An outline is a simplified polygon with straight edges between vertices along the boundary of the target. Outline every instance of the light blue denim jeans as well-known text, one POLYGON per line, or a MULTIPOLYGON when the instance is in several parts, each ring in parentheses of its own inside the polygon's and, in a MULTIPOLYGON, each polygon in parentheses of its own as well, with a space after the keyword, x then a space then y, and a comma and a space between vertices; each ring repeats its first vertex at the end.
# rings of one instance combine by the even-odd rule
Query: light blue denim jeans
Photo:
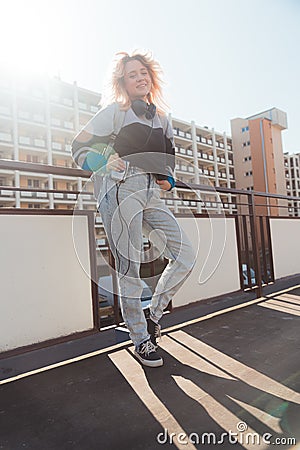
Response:
POLYGON ((194 265, 196 257, 195 251, 186 235, 179 225, 173 214, 160 197, 161 189, 156 182, 153 174, 147 173, 136 167, 131 167, 125 181, 120 183, 112 179, 110 175, 105 175, 98 201, 98 208, 101 215, 110 248, 115 260, 122 315, 133 342, 136 347, 150 337, 147 331, 147 323, 142 309, 141 298, 143 287, 140 277, 140 265, 142 261, 143 249, 143 233, 150 241, 151 245, 169 261, 158 281, 152 297, 150 308, 150 316, 156 323, 160 320, 167 305, 189 275, 194 265))

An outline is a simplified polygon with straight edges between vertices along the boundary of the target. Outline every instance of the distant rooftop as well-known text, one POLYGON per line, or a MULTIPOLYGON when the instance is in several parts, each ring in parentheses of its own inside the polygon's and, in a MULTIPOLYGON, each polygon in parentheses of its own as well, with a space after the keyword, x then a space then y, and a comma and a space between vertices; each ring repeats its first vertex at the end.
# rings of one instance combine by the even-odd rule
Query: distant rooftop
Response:
POLYGON ((276 126, 277 126, 282 130, 287 129, 287 113, 275 107, 274 107, 270 109, 254 115, 247 117, 247 121, 248 120, 259 118, 265 118, 271 120, 272 124, 276 126))

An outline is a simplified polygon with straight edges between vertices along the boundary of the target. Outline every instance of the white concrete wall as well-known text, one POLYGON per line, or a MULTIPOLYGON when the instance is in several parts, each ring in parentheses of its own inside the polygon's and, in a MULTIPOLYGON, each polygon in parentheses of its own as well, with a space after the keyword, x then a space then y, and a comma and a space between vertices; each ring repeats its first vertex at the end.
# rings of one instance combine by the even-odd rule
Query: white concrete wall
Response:
POLYGON ((0 352, 93 328, 91 288, 91 282, 86 270, 89 266, 88 222, 85 216, 76 216, 76 245, 80 250, 80 263, 74 248, 72 229, 72 216, 48 215, 0 215, 0 241, 1 255, 0 278, 1 293, 0 306, 0 352))
POLYGON ((235 220, 231 218, 178 218, 179 223, 189 238, 195 249, 198 249, 198 254, 195 266, 191 274, 173 298, 173 306, 176 307, 185 305, 200 300, 236 291, 240 289, 239 269, 235 225, 235 220))
POLYGON ((300 220, 294 219, 278 219, 270 219, 271 237, 272 242, 275 279, 281 278, 287 276, 300 273, 300 220))

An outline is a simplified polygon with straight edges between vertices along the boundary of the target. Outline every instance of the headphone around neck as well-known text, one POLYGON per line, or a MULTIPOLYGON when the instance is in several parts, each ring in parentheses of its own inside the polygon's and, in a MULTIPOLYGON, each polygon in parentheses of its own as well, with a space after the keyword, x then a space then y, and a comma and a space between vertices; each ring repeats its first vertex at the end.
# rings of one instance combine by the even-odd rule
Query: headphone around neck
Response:
POLYGON ((148 104, 144 101, 139 99, 132 101, 131 107, 137 116, 141 116, 145 114, 145 117, 150 120, 153 119, 156 113, 156 106, 152 103, 148 104))

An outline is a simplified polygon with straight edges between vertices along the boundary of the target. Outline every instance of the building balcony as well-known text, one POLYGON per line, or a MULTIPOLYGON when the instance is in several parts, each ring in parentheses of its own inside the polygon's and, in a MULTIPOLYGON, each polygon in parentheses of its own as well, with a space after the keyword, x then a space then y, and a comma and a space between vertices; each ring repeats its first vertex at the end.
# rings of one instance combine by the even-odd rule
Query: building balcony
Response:
POLYGON ((52 148, 53 153, 66 153, 71 154, 71 146, 70 144, 66 144, 58 142, 52 142, 51 146, 52 148))
POLYGON ((73 131, 75 129, 74 124, 73 122, 59 119, 57 118, 51 118, 51 128, 59 129, 63 129, 64 131, 68 130, 72 130, 73 131))
POLYGON ((0 142, 8 143, 12 143, 13 142, 13 138, 11 133, 5 132, 0 132, 0 142))
POLYGON ((32 114, 27 111, 18 110, 18 121, 21 123, 25 122, 26 123, 32 125, 30 126, 34 125, 45 126, 45 116, 42 114, 38 113, 34 113, 32 114))
POLYGON ((176 171, 183 172, 187 174, 194 174, 194 167, 192 166, 188 166, 176 164, 175 167, 176 171))
POLYGON ((46 150, 46 140, 44 139, 36 138, 32 138, 25 136, 19 136, 19 144, 22 146, 34 147, 38 148, 42 150, 46 150))
POLYGON ((51 106, 55 107, 64 108, 70 110, 74 108, 74 104, 73 99, 65 97, 60 97, 60 96, 55 94, 51 94, 50 96, 50 100, 51 106))
POLYGON ((11 108, 8 106, 1 106, 0 104, 0 115, 2 116, 6 116, 4 117, 8 116, 10 119, 12 115, 11 108))
POLYGON ((179 147, 175 146, 175 153, 177 156, 181 156, 186 157, 193 158, 193 151, 190 149, 186 149, 179 147))
POLYGON ((80 114, 84 114, 89 116, 98 112, 99 110, 99 106, 91 104, 88 104, 84 102, 79 102, 78 104, 79 112, 80 114))
POLYGON ((15 197, 15 191, 13 190, 0 190, 1 202, 3 198, 7 197, 11 198, 9 197, 15 197))
POLYGON ((189 141, 192 140, 192 136, 191 133, 187 132, 185 132, 177 128, 173 128, 173 131, 174 137, 177 137, 189 140, 189 141))

